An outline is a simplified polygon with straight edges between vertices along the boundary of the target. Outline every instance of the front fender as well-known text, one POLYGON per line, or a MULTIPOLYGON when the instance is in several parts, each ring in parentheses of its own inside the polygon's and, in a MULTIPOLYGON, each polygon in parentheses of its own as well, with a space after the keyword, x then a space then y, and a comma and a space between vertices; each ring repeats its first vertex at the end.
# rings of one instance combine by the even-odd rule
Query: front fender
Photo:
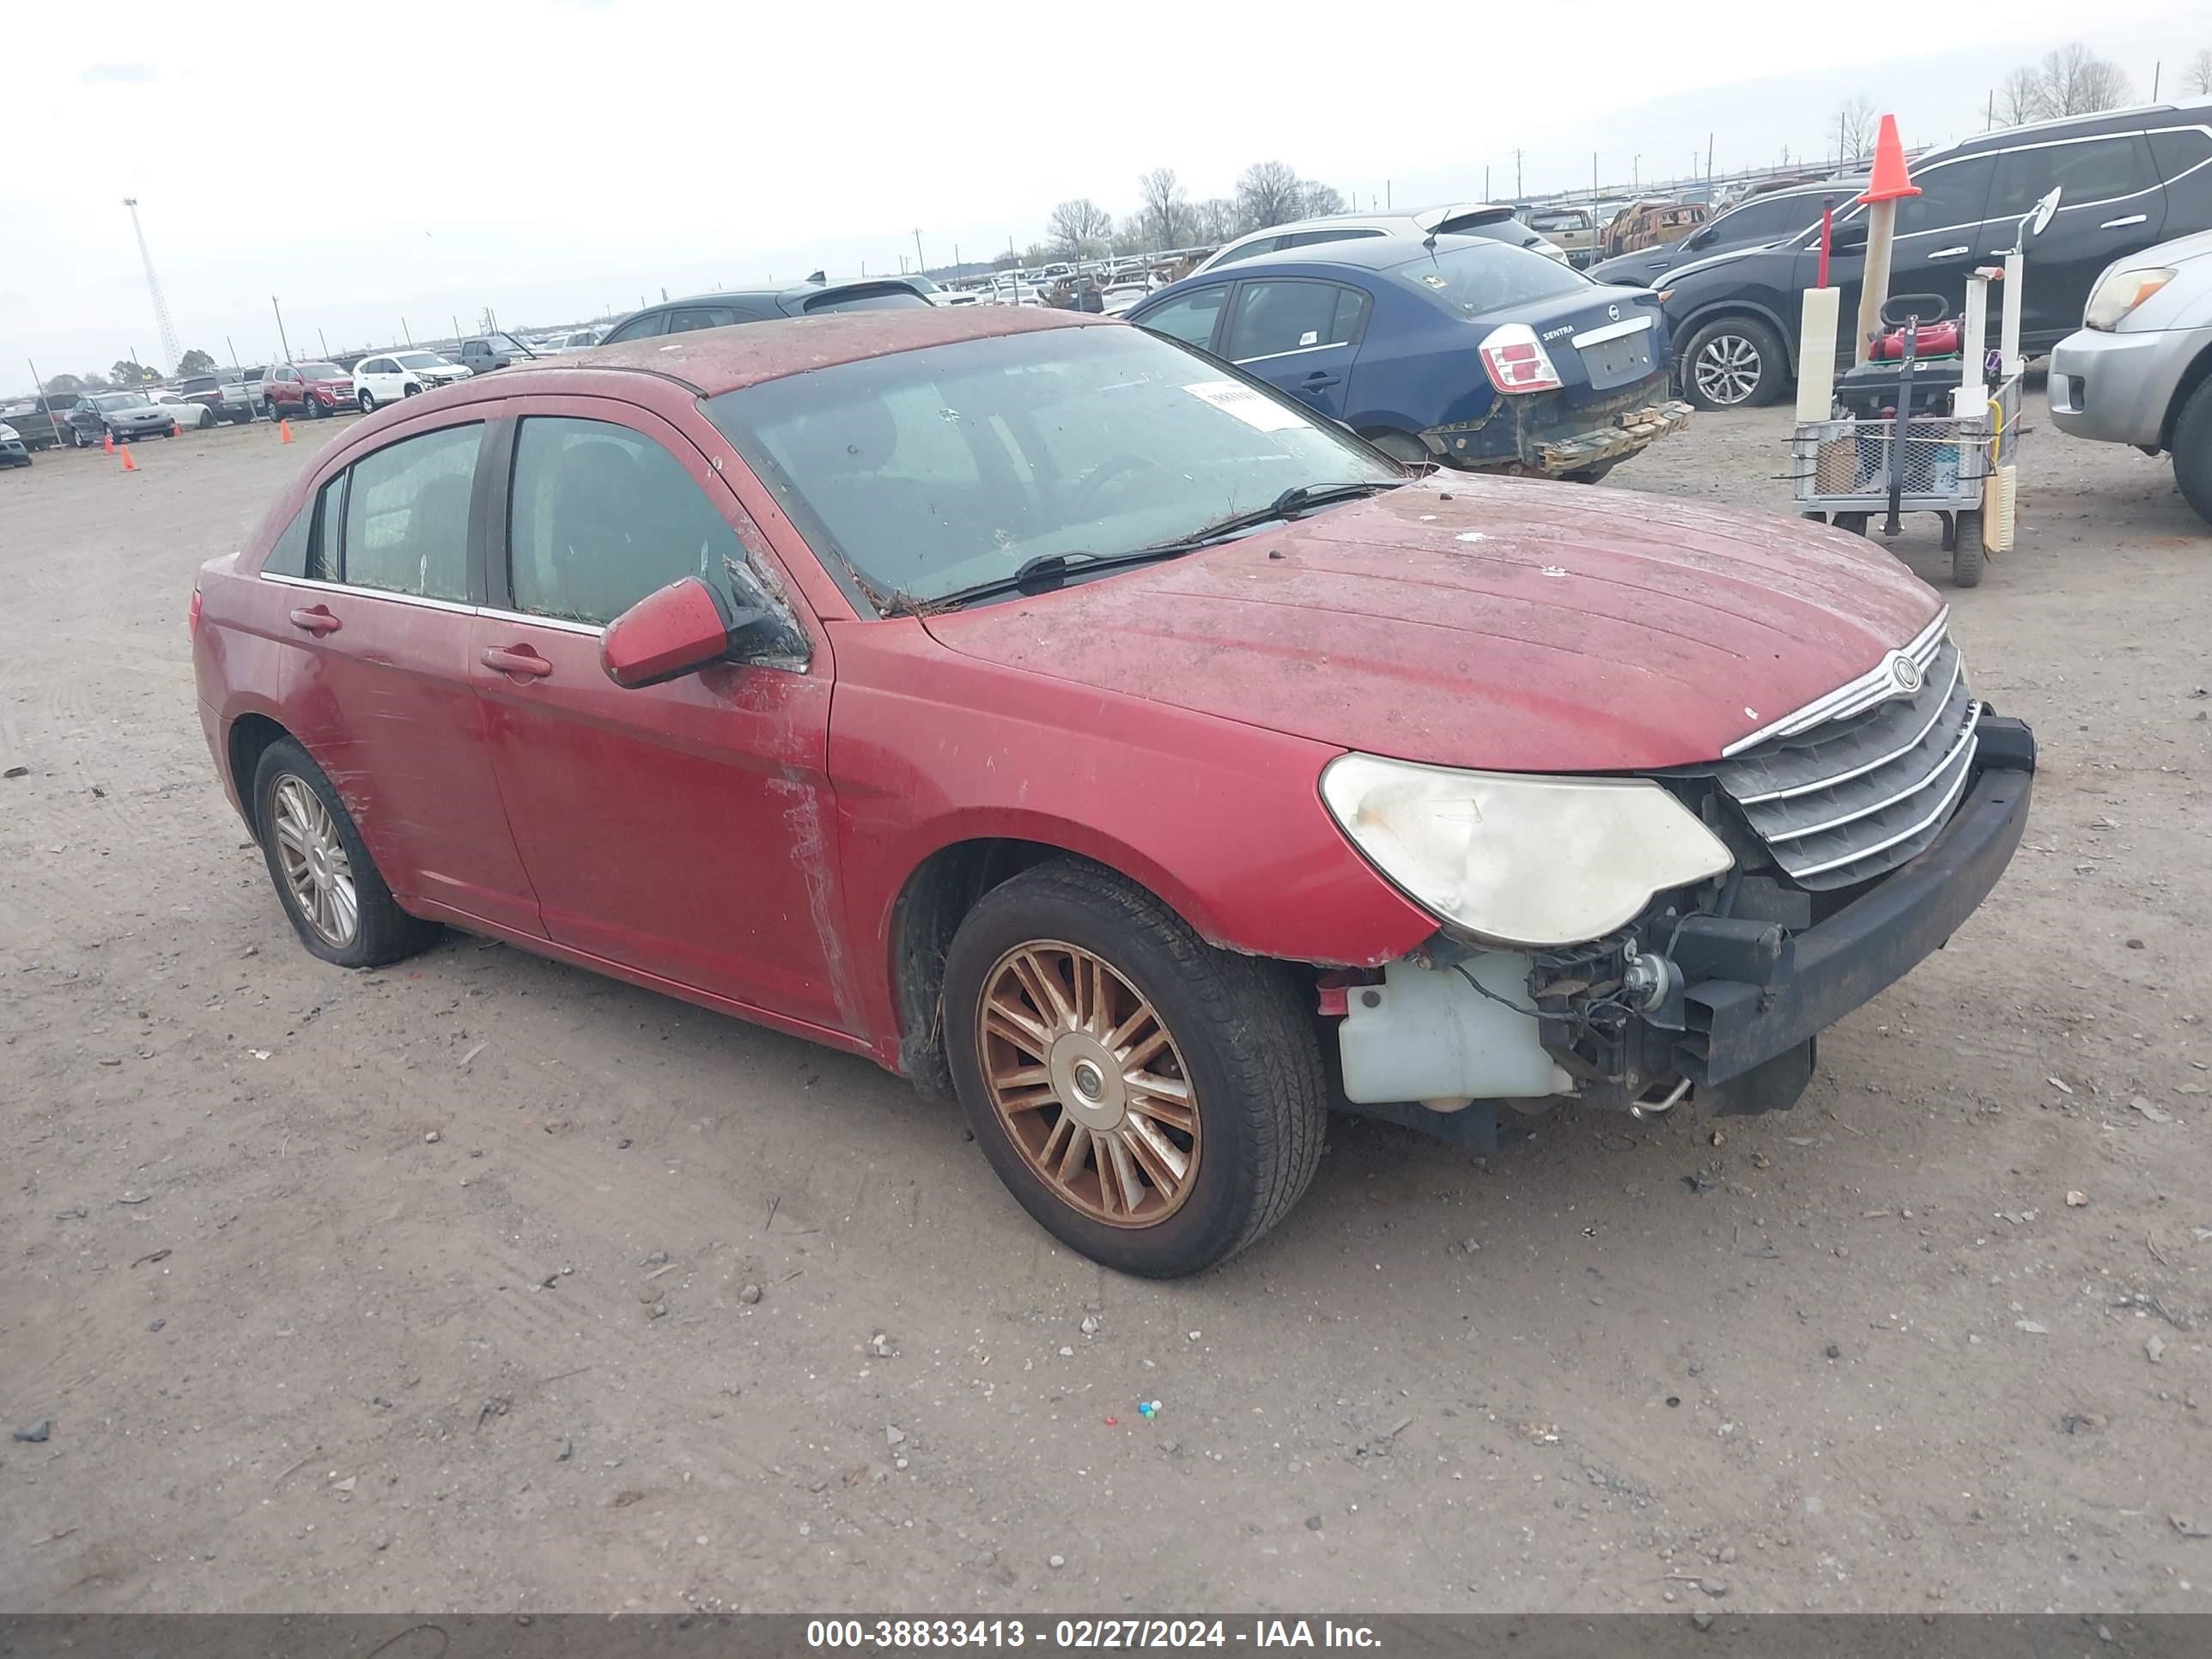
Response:
POLYGON ((834 628, 838 681, 831 721, 829 767, 836 790, 849 930, 856 958, 884 964, 863 991, 870 1037, 895 1049, 897 1036, 890 964, 896 902, 909 878, 933 853, 963 842, 1004 838, 1057 847, 1115 869, 1158 895, 1212 945, 1247 954, 1297 962, 1372 965, 1407 953, 1433 933, 1437 923, 1377 875, 1336 827, 1320 799, 1316 781, 1336 747, 970 659, 939 646, 911 619, 834 628))

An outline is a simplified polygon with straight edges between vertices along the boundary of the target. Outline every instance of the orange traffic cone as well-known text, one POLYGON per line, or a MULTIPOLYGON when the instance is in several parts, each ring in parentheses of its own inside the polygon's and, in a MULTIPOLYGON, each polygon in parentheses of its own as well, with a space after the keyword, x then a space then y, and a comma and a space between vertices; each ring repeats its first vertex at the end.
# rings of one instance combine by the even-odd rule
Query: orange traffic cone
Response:
POLYGON ((1905 159, 1894 115, 1884 114, 1881 118, 1869 188, 1855 200, 1863 204, 1912 198, 1922 194, 1920 188, 1909 182, 1905 159))
POLYGON ((121 470, 125 471, 135 471, 138 469, 129 447, 125 445, 121 452, 121 470))
POLYGON ((293 443, 295 439, 288 419, 280 419, 280 441, 284 444, 293 443))
POLYGON ((175 439, 182 436, 182 431, 180 420, 173 416, 171 437, 175 439))
POLYGON ((104 430, 104 450, 106 453, 112 455, 116 452, 116 445, 112 429, 104 430))

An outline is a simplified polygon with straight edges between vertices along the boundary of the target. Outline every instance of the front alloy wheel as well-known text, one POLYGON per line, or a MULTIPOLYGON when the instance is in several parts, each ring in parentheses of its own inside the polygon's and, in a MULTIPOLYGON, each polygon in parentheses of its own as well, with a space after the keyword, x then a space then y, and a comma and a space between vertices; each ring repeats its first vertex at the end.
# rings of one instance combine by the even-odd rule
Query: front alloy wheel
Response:
POLYGON ((1761 357, 1755 343, 1742 334, 1720 333, 1705 341, 1692 364, 1695 388, 1715 406, 1729 407, 1744 402, 1756 388, 1761 375, 1761 357))
POLYGON ((370 392, 364 388, 358 394, 356 401, 360 410, 364 415, 372 413, 376 406, 375 399, 370 392))
POLYGON ((1152 1004, 1101 957, 1073 945, 1052 939, 1024 945, 1001 957, 989 975, 977 1031, 985 1086, 1009 1136, 1032 1172, 1068 1206, 1108 1225, 1143 1228, 1172 1215, 1189 1195, 1200 1155, 1200 1119, 1194 1091, 1172 1036, 1152 1004))
POLYGON ((1196 1273, 1228 1259, 1272 1227, 1302 1194, 1318 1164, 1328 1106, 1316 1019, 1283 965, 1213 948, 1155 896, 1113 872, 1076 860, 1053 860, 1024 871, 987 891, 960 923, 945 957, 942 996, 945 1054, 973 1136, 1010 1192, 1039 1224, 1081 1254, 1119 1271, 1160 1279, 1196 1273))

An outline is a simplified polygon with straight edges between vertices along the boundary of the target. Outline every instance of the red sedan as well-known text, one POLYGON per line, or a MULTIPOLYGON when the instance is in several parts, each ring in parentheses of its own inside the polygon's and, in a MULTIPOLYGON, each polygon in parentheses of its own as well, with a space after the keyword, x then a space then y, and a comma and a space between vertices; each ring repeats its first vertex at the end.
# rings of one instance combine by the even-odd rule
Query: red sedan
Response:
POLYGON ((1587 487, 1411 473, 1287 397, 1171 341, 1093 316, 983 307, 866 313, 695 332, 465 382, 384 409, 317 456, 245 550, 207 565, 191 605, 198 693, 211 753, 306 948, 345 966, 395 961, 454 925, 870 1057, 960 1103, 1013 1196, 1063 1241, 1118 1269, 1169 1276, 1220 1261, 1279 1220, 1312 1178, 1332 1107, 1413 1122, 1463 1146, 1484 1144, 1500 1108, 1747 1111, 1790 1105, 1808 1078, 1814 1036, 1940 945, 2000 878, 2026 820, 2033 740, 1972 696, 1936 595, 1858 537, 1587 487))

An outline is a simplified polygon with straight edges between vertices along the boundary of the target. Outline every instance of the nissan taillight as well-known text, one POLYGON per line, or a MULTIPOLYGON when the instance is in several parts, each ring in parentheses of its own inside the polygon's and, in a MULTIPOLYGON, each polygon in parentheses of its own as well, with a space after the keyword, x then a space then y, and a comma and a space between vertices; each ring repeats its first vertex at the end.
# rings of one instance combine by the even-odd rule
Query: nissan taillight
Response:
POLYGON ((1562 385, 1553 364, 1533 329, 1524 324, 1509 324, 1492 328, 1480 347, 1480 356, 1492 385, 1501 392, 1521 392, 1557 389, 1562 385))

